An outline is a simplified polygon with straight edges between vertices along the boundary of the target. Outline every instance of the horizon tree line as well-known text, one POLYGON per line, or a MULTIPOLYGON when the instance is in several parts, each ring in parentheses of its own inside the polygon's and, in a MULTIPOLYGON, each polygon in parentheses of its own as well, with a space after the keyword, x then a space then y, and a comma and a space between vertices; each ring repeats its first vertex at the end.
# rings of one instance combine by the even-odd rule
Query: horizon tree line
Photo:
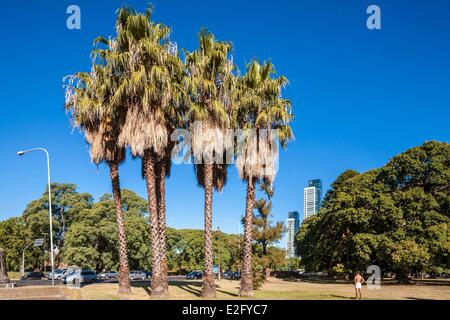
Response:
POLYGON ((191 132, 191 149, 206 151, 196 155, 194 167, 198 185, 204 189, 204 271, 202 293, 203 297, 216 297, 213 269, 212 218, 213 192, 223 190, 227 180, 228 163, 223 159, 227 149, 237 146, 240 151, 234 158, 240 178, 247 183, 246 207, 244 229, 242 278, 239 292, 241 296, 253 296, 252 263, 252 234, 253 212, 255 205, 255 186, 258 181, 273 182, 278 151, 275 141, 280 141, 282 148, 294 137, 289 125, 293 117, 290 101, 282 97, 282 90, 289 82, 284 76, 277 76, 271 61, 262 63, 255 59, 248 64, 244 75, 240 75, 231 55, 233 48, 231 42, 219 41, 206 29, 199 30, 198 39, 198 48, 191 52, 183 50, 181 54, 170 38, 170 27, 151 21, 152 7, 148 6, 145 13, 140 13, 129 7, 121 7, 117 12, 115 28, 117 36, 107 39, 100 36, 94 42, 92 57, 93 64, 90 72, 78 72, 70 76, 66 89, 65 107, 70 115, 72 125, 80 129, 90 147, 90 157, 95 164, 106 163, 109 168, 118 227, 119 251, 119 293, 131 293, 127 252, 127 240, 121 196, 119 169, 129 148, 133 157, 142 159, 141 174, 146 184, 150 225, 152 260, 151 295, 158 297, 168 296, 166 230, 165 179, 170 176, 172 151, 177 142, 170 139, 172 132, 181 127, 191 132), (211 130, 223 131, 231 128, 242 129, 244 141, 231 141, 227 144, 210 134, 211 130), (201 139, 195 139, 195 122, 202 122, 201 139))

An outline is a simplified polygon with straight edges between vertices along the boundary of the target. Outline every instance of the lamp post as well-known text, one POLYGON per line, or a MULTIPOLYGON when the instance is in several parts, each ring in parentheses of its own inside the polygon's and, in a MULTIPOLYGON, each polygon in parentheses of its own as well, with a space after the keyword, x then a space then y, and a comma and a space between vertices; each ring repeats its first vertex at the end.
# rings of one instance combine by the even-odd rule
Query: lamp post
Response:
POLYGON ((52 274, 52 284, 54 287, 54 257, 53 250, 54 252, 53 242, 53 238, 52 217, 52 212, 51 193, 51 189, 50 168, 50 159, 48 151, 44 148, 35 148, 27 150, 17 152, 17 156, 22 156, 26 154, 27 153, 35 151, 41 151, 45 152, 47 159, 47 166, 48 182, 48 186, 49 208, 49 212, 50 236, 49 234, 50 240, 50 246, 51 246, 50 250, 52 274))
POLYGON ((24 261, 25 257, 25 251, 28 247, 32 245, 34 243, 29 243, 31 244, 26 245, 24 249, 23 248, 22 257, 22 278, 25 274, 25 265, 24 261))

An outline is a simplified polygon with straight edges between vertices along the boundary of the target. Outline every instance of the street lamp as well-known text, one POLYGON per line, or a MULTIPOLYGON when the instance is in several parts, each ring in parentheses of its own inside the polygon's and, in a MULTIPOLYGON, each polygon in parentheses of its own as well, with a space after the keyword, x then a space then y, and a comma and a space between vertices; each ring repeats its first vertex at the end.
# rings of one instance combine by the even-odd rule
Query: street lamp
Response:
POLYGON ((50 237, 50 247, 51 245, 50 252, 51 259, 52 277, 52 284, 54 287, 54 254, 53 239, 52 218, 52 212, 51 193, 51 189, 50 168, 50 159, 48 151, 44 148, 35 148, 27 150, 17 152, 17 156, 22 156, 26 154, 27 153, 34 151, 41 151, 45 152, 47 159, 47 163, 48 183, 48 187, 49 207, 49 211, 50 237))
POLYGON ((24 250, 23 248, 22 257, 22 265, 21 269, 22 273, 22 278, 25 274, 25 265, 24 261, 25 257, 25 250, 34 243, 32 242, 25 246, 24 250))

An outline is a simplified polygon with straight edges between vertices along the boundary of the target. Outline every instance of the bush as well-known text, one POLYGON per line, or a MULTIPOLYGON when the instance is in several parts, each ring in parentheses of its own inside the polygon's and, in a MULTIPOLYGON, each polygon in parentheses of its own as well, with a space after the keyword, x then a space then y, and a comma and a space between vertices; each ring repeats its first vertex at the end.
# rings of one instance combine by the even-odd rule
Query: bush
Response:
POLYGON ((256 264, 253 267, 253 286, 254 290, 259 290, 262 286, 264 284, 265 278, 265 269, 262 265, 256 264))

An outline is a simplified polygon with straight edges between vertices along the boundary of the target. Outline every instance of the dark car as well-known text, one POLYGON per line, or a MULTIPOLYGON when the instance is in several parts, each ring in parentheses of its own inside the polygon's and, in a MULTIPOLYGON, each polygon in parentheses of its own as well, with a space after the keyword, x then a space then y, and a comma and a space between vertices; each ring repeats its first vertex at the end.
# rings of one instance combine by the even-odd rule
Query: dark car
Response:
POLYGON ((202 279, 203 275, 203 272, 201 271, 194 271, 190 272, 190 273, 186 275, 186 279, 202 279))
POLYGON ((25 275, 20 279, 25 280, 40 280, 45 278, 45 274, 42 272, 29 272, 29 273, 25 275))
POLYGON ((148 271, 143 271, 146 275, 146 276, 149 280, 152 276, 152 272, 148 271))

